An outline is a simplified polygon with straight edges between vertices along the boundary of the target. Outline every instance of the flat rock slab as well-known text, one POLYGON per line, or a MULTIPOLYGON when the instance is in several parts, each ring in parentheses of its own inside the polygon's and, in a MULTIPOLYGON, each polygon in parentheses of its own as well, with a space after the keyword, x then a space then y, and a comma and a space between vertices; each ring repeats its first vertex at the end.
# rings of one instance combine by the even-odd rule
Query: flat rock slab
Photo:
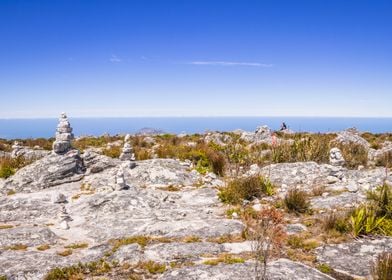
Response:
POLYGON ((51 230, 47 228, 37 227, 15 227, 17 228, 4 229, 0 230, 0 247, 5 247, 14 245, 18 244, 22 244, 28 246, 28 247, 41 245, 46 244, 52 244, 56 243, 60 238, 54 234, 51 230))
POLYGON ((159 244, 148 247, 145 251, 145 255, 147 259, 153 260, 158 262, 179 260, 187 260, 194 261, 198 259, 198 257, 204 254, 211 254, 216 255, 224 251, 225 247, 221 244, 205 242, 185 243, 179 243, 175 243, 159 244))
MULTIPOLYGON (((193 266, 167 272, 157 279, 164 280, 181 280, 185 279, 190 280, 245 280, 254 279, 254 263, 244 263, 242 264, 220 264, 215 266, 201 265, 193 266)), ((284 259, 280 259, 271 263, 268 267, 268 279, 273 280, 332 280, 333 278, 312 268, 299 263, 284 259)))
POLYGON ((180 161, 172 159, 154 159, 152 160, 148 160, 137 162, 137 166, 129 171, 127 174, 127 179, 131 181, 135 185, 141 186, 162 185, 168 186, 171 185, 181 185, 185 186, 189 185, 195 185, 200 181, 201 177, 197 172, 190 172, 189 167, 182 165, 180 161))
POLYGON ((96 247, 78 252, 74 252, 72 255, 65 257, 60 256, 50 250, 41 252, 39 251, 0 251, 0 275, 6 275, 8 280, 17 280, 21 279, 25 280, 39 280, 44 279, 44 276, 52 269, 58 267, 66 267, 82 262, 82 263, 96 261, 100 259, 104 256, 104 252, 108 249, 105 246, 101 247, 96 247))
POLYGON ((362 194, 358 193, 353 193, 347 192, 336 196, 316 197, 311 199, 311 204, 312 208, 317 209, 327 209, 329 210, 339 208, 351 208, 355 206, 360 204, 366 200, 366 196, 362 194))
POLYGON ((371 263, 377 256, 379 254, 385 251, 392 252, 392 238, 380 238, 375 240, 366 239, 362 239, 349 243, 334 245, 327 245, 316 249, 317 258, 318 262, 328 264, 330 267, 338 272, 354 277, 366 277, 370 275, 371 263))

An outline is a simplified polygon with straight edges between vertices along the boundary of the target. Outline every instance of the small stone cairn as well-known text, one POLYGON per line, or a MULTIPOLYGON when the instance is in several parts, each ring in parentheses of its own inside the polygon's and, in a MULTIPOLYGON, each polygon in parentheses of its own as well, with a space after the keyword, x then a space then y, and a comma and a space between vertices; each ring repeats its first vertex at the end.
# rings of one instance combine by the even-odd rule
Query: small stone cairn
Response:
POLYGON ((340 149, 335 147, 330 150, 329 157, 329 161, 331 165, 336 166, 342 166, 345 164, 345 160, 340 149))
POLYGON ((125 180, 124 171, 122 167, 120 167, 117 172, 117 173, 115 177, 115 190, 119 191, 127 189, 127 186, 125 180))
POLYGON ((12 158, 16 158, 22 155, 23 145, 22 147, 18 141, 15 141, 12 146, 12 150, 11 155, 12 158))
POLYGON ((130 163, 130 168, 134 168, 136 166, 135 161, 135 156, 133 152, 133 149, 130 143, 130 136, 128 133, 125 137, 124 141, 124 145, 122 149, 122 153, 121 153, 119 158, 123 161, 129 161, 130 163))
POLYGON ((66 230, 68 230, 70 228, 68 222, 72 221, 72 219, 68 213, 65 207, 65 205, 62 205, 62 209, 59 217, 60 219, 60 228, 66 230))
POLYGON ((56 134, 56 139, 54 143, 53 144, 53 149, 54 153, 61 155, 66 153, 72 149, 71 142, 74 138, 74 136, 72 132, 72 127, 71 127, 67 117, 66 113, 62 113, 59 119, 59 123, 57 127, 56 134))

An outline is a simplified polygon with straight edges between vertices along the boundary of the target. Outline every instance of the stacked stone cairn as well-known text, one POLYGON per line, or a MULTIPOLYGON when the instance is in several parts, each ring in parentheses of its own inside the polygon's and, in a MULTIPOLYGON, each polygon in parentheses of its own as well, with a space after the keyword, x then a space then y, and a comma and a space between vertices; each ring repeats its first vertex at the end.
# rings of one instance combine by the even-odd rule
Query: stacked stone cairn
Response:
POLYGON ((70 228, 68 222, 72 221, 72 219, 68 213, 65 207, 65 205, 62 205, 62 207, 61 212, 59 217, 60 219, 60 228, 64 230, 68 230, 70 228))
POLYGON ((61 155, 66 153, 72 149, 71 142, 74 138, 70 124, 67 117, 65 113, 62 113, 60 117, 56 132, 56 139, 54 143, 53 144, 53 149, 54 153, 59 154, 61 155))
POLYGON ((121 153, 119 158, 123 161, 128 161, 130 162, 129 166, 130 168, 134 168, 136 166, 135 161, 135 156, 133 152, 133 149, 130 143, 130 136, 128 133, 125 137, 124 141, 124 145, 122 149, 122 153, 121 153))
POLYGON ((22 147, 18 141, 15 141, 12 146, 12 150, 11 155, 12 158, 16 158, 22 155, 23 145, 22 147))
POLYGON ((336 166, 342 166, 345 164, 345 160, 340 149, 335 147, 330 150, 329 157, 329 161, 331 165, 336 166))
POLYGON ((124 171, 122 167, 123 166, 120 166, 115 177, 115 190, 117 190, 118 191, 127 189, 127 186, 125 180, 124 171))

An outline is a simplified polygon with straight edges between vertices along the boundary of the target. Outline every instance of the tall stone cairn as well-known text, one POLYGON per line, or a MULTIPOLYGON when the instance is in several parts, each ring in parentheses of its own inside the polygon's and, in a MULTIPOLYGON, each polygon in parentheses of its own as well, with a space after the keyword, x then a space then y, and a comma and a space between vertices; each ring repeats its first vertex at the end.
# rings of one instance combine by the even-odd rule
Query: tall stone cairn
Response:
POLYGON ((119 158, 124 161, 135 161, 135 156, 133 152, 133 149, 130 143, 130 136, 128 133, 125 137, 124 141, 124 145, 122 149, 122 152, 119 158))
POLYGON ((64 154, 68 152, 72 148, 71 144, 71 140, 75 139, 74 138, 70 124, 66 115, 66 113, 62 113, 59 119, 59 123, 57 127, 56 134, 56 139, 54 143, 53 144, 53 149, 54 153, 59 154, 64 154))

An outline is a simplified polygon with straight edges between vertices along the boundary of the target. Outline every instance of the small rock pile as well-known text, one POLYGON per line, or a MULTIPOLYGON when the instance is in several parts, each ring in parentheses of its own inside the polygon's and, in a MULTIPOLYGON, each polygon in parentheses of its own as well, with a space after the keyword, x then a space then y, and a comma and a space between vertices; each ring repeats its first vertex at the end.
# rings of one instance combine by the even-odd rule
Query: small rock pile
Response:
POLYGON ((62 113, 60 117, 58 126, 57 127, 56 135, 56 139, 54 143, 53 144, 53 149, 54 153, 59 154, 64 154, 71 150, 72 146, 71 147, 71 142, 74 138, 70 124, 67 117, 65 113, 62 113))
POLYGON ((131 168, 135 167, 135 162, 134 164, 135 158, 135 156, 133 152, 133 149, 130 143, 130 136, 128 133, 125 137, 124 141, 124 145, 122 151, 122 152, 119 158, 123 161, 129 161, 131 162, 130 167, 131 168))
POLYGON ((22 147, 18 141, 15 141, 12 146, 12 151, 11 156, 12 158, 16 158, 20 156, 21 156, 23 149, 23 145, 22 147))
POLYGON ((329 153, 329 161, 331 165, 338 166, 342 166, 345 164, 345 160, 340 149, 335 147, 336 148, 332 148, 329 153))

